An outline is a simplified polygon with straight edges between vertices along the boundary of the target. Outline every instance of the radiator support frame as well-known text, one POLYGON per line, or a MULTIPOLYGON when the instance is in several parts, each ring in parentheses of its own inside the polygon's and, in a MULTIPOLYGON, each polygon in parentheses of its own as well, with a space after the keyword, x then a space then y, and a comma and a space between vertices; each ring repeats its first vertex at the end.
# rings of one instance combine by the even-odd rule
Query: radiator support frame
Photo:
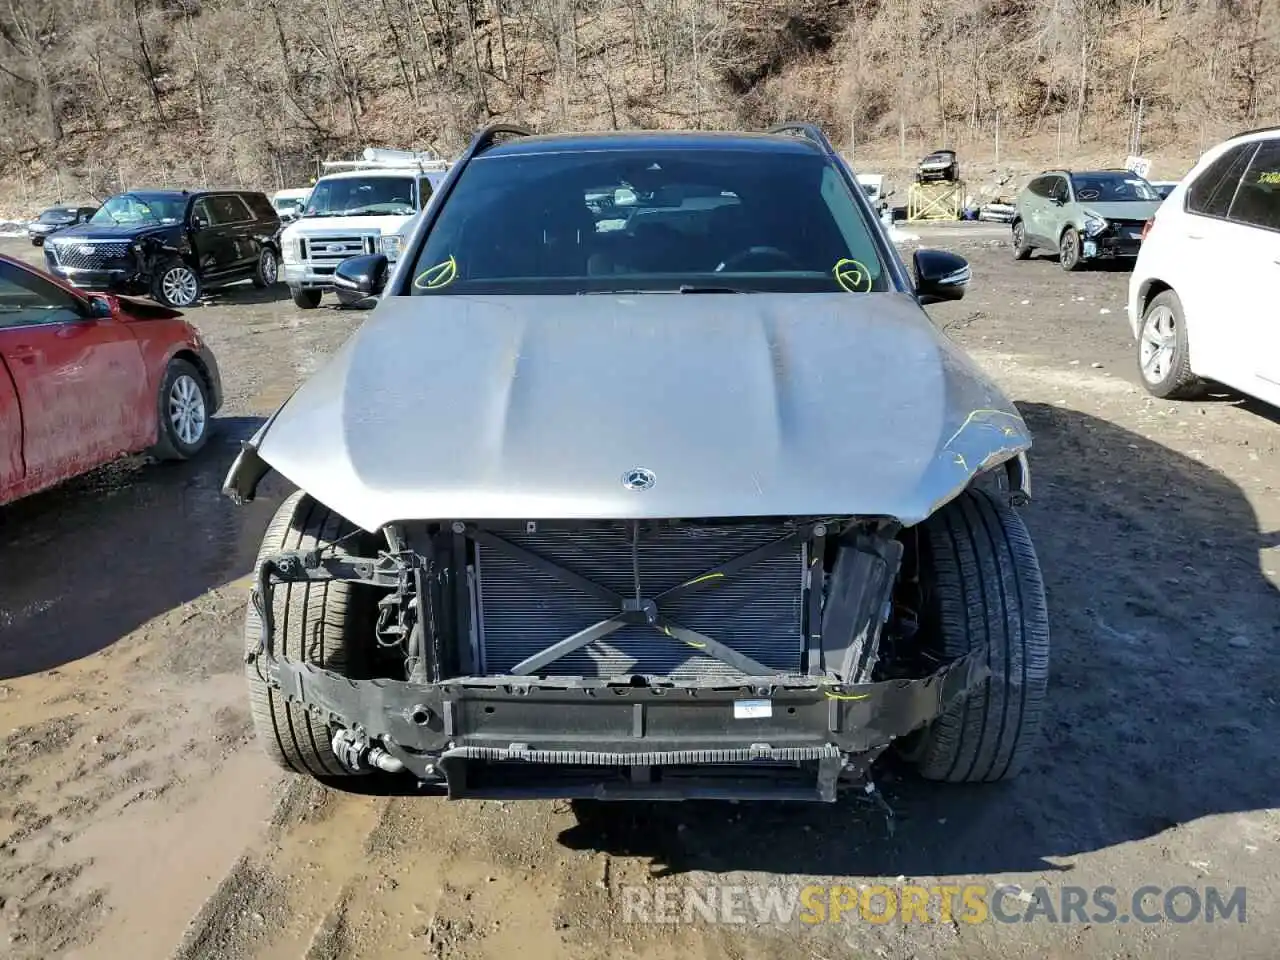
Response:
MULTIPOLYGON (((765 798, 834 802, 838 791, 862 780, 875 757, 897 739, 923 727, 990 675, 988 643, 921 676, 868 681, 824 675, 766 673, 732 679, 717 676, 685 680, 662 677, 603 678, 518 675, 458 675, 454 664, 434 664, 425 672, 436 679, 355 678, 276 654, 271 599, 277 583, 342 580, 404 596, 410 582, 415 585, 420 651, 458 650, 467 634, 469 607, 463 601, 468 543, 501 527, 457 522, 410 530, 395 528, 387 550, 376 557, 334 556, 318 551, 285 551, 263 558, 252 594, 262 621, 259 646, 245 656, 277 694, 334 731, 349 731, 352 741, 379 747, 425 788, 444 789, 451 799, 545 797, 614 799, 765 798)), ((850 518, 852 523, 808 518, 794 520, 793 538, 813 538, 819 529, 880 565, 878 578, 866 578, 871 596, 851 595, 849 610, 871 612, 896 570, 896 559, 884 544, 868 550, 864 523, 878 524, 881 537, 894 531, 882 521, 850 518)), ((750 557, 777 544, 767 544, 719 566, 748 570, 750 557)), ((824 624, 806 624, 806 640, 822 628, 824 624)))

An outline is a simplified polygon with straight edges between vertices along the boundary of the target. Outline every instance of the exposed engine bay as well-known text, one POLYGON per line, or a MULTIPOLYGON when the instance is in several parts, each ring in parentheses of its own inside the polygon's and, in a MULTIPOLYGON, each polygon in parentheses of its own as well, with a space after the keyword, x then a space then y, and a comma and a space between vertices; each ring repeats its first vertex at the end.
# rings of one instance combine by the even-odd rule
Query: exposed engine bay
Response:
MULTIPOLYGON (((254 599, 264 627, 255 659, 284 695, 325 713, 335 730, 334 752, 354 769, 410 770, 426 782, 445 780, 451 796, 582 795, 584 777, 595 792, 661 796, 663 784, 685 777, 680 796, 750 796, 749 775, 784 767, 796 775, 796 797, 832 800, 838 779, 859 776, 893 739, 923 725, 985 674, 976 654, 929 673, 917 663, 882 655, 912 629, 913 617, 895 584, 909 590, 911 574, 902 575, 906 536, 896 521, 846 517, 753 520, 452 522, 389 526, 383 549, 356 556, 342 550, 282 552, 262 562, 254 599), (342 579, 368 587, 375 656, 340 673, 273 655, 274 592, 279 583, 342 579), (550 782, 545 767, 524 786, 519 775, 542 763, 556 765, 550 782)), ((769 771, 768 797, 779 796, 778 770, 769 771)))

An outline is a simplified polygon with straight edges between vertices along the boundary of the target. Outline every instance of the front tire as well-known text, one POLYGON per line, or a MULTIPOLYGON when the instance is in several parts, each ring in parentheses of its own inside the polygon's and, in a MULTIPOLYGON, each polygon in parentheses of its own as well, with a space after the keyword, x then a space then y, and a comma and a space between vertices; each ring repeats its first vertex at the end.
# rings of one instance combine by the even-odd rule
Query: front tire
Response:
POLYGON ((150 452, 159 459, 177 461, 190 459, 207 444, 209 429, 209 390, 203 376, 195 366, 186 360, 172 359, 166 368, 157 398, 159 424, 157 442, 150 452))
POLYGON ((313 289, 295 288, 291 290, 291 292, 294 304, 301 309, 316 309, 320 304, 322 295, 322 291, 313 289))
POLYGON ((198 274, 189 264, 175 257, 163 263, 155 273, 151 285, 151 294, 153 299, 166 306, 180 309, 192 306, 199 301, 202 294, 202 284, 198 274))
POLYGON ((1060 239, 1059 261, 1062 269, 1068 272, 1073 272, 1080 269, 1082 262, 1082 252, 1080 236, 1074 228, 1067 228, 1060 239))
POLYGON ((1019 220, 1014 222, 1012 229, 1013 241, 1013 255, 1015 260, 1021 261, 1026 260, 1031 256, 1032 248, 1027 242, 1024 222, 1019 220))
POLYGON ((279 271, 279 262, 275 250, 268 246, 263 246, 260 252, 252 280, 254 287, 261 289, 271 287, 278 281, 279 271))
MULTIPOLYGON (((333 580, 278 584, 273 593, 275 632, 272 649, 278 656, 348 674, 371 647, 376 603, 368 587, 333 580)), ((271 762, 285 770, 323 779, 353 775, 333 754, 329 726, 297 704, 289 703, 266 680, 261 658, 245 666, 251 712, 259 745, 271 762)), ((359 548, 361 537, 348 538, 357 528, 301 491, 287 498, 268 525, 255 566, 255 572, 268 555, 284 550, 323 550, 336 556, 359 548)), ((251 602, 244 621, 246 653, 258 650, 262 622, 251 602)))
POLYGON ((1145 388, 1152 395, 1162 399, 1192 399, 1205 393, 1205 385, 1191 369, 1189 341, 1180 300, 1172 290, 1164 290, 1152 299, 1144 312, 1137 343, 1139 373, 1145 388))
POLYGON ((924 779, 957 783, 990 782, 1016 777, 1036 751, 1048 680, 1049 628, 1045 592, 1037 557, 1025 525, 1011 506, 987 492, 971 488, 923 523, 917 546, 924 601, 921 619, 933 657, 954 660, 985 643, 990 676, 953 704, 928 727, 907 740, 903 751, 924 779))

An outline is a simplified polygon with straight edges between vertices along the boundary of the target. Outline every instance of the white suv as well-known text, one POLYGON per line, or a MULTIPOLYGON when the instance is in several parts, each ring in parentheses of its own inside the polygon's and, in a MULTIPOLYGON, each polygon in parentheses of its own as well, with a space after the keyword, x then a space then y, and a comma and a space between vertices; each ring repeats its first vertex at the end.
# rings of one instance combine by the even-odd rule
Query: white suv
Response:
POLYGON ((1210 149, 1168 196, 1144 229, 1144 238, 1129 286, 1128 317, 1137 344, 1140 374, 1147 391, 1161 398, 1188 399, 1204 392, 1207 380, 1217 382, 1280 407, 1280 324, 1273 296, 1280 276, 1280 127, 1240 134, 1210 149))

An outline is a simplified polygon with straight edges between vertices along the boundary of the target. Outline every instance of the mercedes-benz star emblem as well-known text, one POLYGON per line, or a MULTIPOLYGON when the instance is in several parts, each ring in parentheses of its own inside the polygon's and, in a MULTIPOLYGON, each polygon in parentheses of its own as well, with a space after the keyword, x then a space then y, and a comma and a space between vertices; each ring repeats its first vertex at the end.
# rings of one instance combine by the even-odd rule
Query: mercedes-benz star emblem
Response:
POLYGON ((641 467, 637 467, 627 471, 622 478, 622 483, 627 489, 636 491, 650 489, 656 481, 656 476, 651 470, 641 467))

